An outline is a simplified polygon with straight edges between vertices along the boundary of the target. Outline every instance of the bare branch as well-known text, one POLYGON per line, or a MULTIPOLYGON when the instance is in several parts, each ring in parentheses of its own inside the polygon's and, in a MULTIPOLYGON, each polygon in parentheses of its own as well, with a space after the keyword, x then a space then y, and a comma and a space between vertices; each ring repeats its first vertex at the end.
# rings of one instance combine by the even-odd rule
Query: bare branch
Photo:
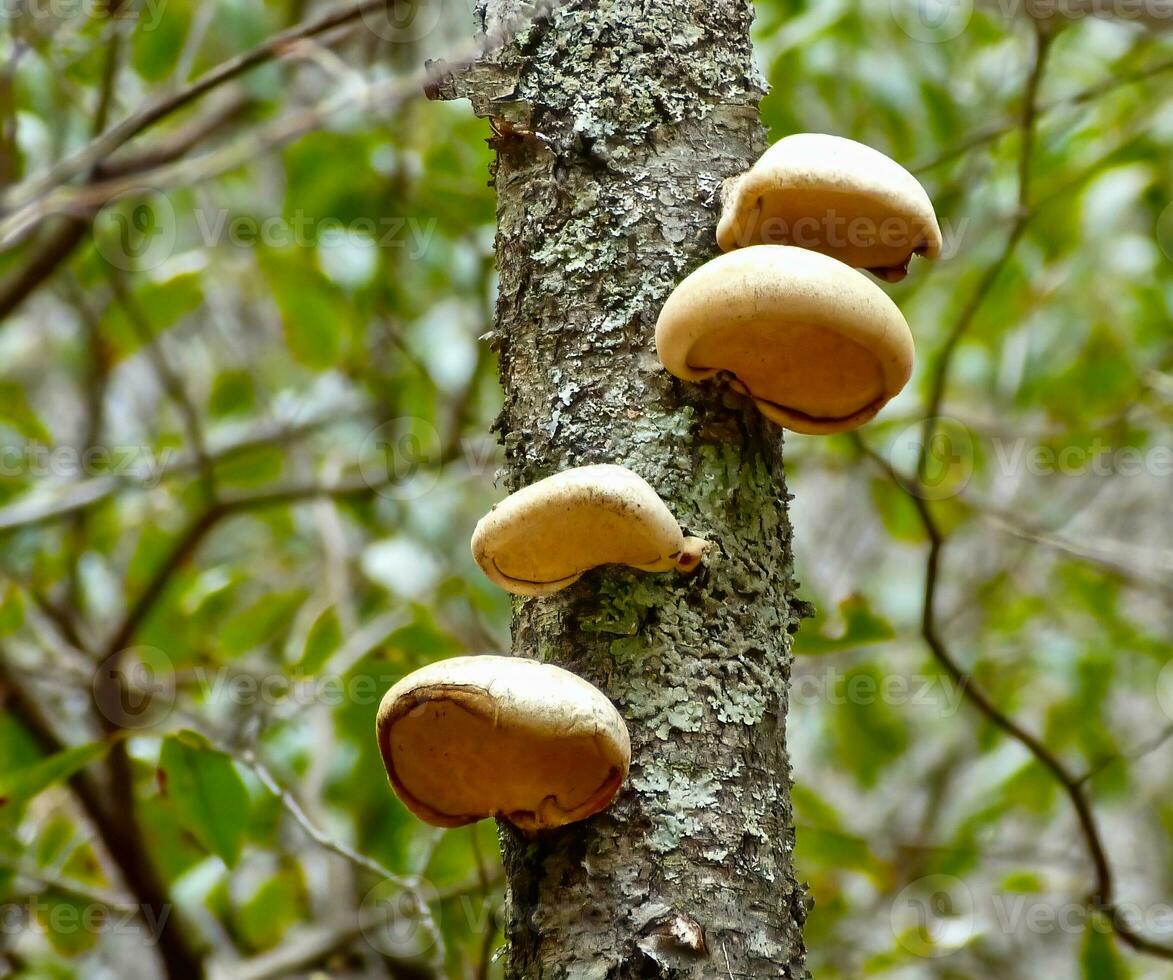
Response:
MULTIPOLYGON (((244 97, 236 97, 163 140, 156 146, 147 148, 140 153, 118 156, 96 168, 92 180, 125 178, 141 171, 162 166, 184 156, 200 143, 245 112, 249 102, 244 97)), ((90 227, 88 218, 68 217, 36 248, 25 264, 0 283, 0 322, 5 319, 67 260, 84 240, 90 227)))
MULTIPOLYGON (((272 980, 297 975, 328 958, 332 954, 347 948, 367 935, 373 934, 390 922, 392 915, 401 915, 411 910, 397 908, 395 903, 380 903, 370 911, 360 910, 336 924, 317 928, 299 929, 296 935, 273 950, 227 968, 222 972, 232 980, 272 980)), ((478 878, 439 892, 433 901, 442 905, 478 894, 483 886, 478 878)), ((391 957, 393 964, 409 969, 419 961, 396 961, 391 957)), ((502 882, 502 875, 498 871, 488 882, 494 888, 502 882)))
POLYGON ((42 891, 52 890, 79 898, 88 903, 103 906, 115 911, 132 913, 137 911, 137 907, 129 896, 100 889, 55 873, 48 869, 35 866, 17 857, 0 854, 0 866, 39 886, 42 891))
MULTIPOLYGON (((115 786, 109 795, 87 769, 71 777, 68 783, 136 901, 140 915, 150 914, 158 930, 158 951, 170 978, 181 980, 200 975, 200 957, 194 949, 173 910, 165 884, 141 845, 142 838, 133 822, 125 819, 126 815, 119 812, 115 786)), ((49 714, 12 666, 5 650, 0 647, 0 686, 5 706, 33 736, 44 754, 51 755, 66 749, 66 744, 55 732, 49 714)), ((111 750, 125 749, 125 739, 118 738, 111 750)))
POLYGON ((1001 252, 981 277, 954 323, 938 356, 931 380, 917 467, 919 478, 924 479, 935 430, 956 349, 971 326, 994 285, 1009 262, 1030 221, 1030 180, 1035 142, 1035 125, 1037 117, 1037 98, 1053 37, 1041 30, 1035 30, 1036 48, 1033 66, 1027 81, 1021 117, 1022 143, 1019 156, 1019 188, 1017 213, 1001 252))
MULTIPOLYGON (((0 532, 41 525, 95 506, 121 491, 143 491, 155 486, 158 481, 198 470, 198 460, 185 456, 167 463, 158 474, 151 476, 101 476, 67 486, 59 494, 45 495, 36 493, 0 509, 0 532)), ((317 412, 300 422, 281 420, 259 426, 229 440, 220 440, 220 445, 209 452, 211 461, 217 464, 266 447, 283 445, 337 423, 360 417, 368 411, 365 407, 344 405, 327 412, 317 412)))
POLYGON ((331 10, 317 17, 274 35, 255 47, 209 70, 189 84, 132 113, 74 154, 52 167, 45 175, 22 184, 6 195, 0 204, 7 208, 21 207, 81 173, 88 170, 149 128, 217 88, 282 55, 289 44, 300 39, 312 37, 359 19, 364 13, 377 10, 383 6, 384 0, 360 0, 360 2, 331 10))
MULTIPOLYGON (((1088 104, 1103 96, 1124 87, 1148 80, 1173 69, 1173 59, 1167 59, 1134 71, 1115 73, 1108 79, 1070 95, 1049 101, 1040 106, 1039 115, 1047 115, 1062 108, 1073 108, 1088 104)), ((1021 123, 1021 118, 991 124, 979 128, 956 145, 934 157, 918 163, 913 169, 915 173, 923 173, 940 167, 977 148, 987 145, 1017 129, 1021 123)))
POLYGON ((169 364, 145 314, 130 291, 120 270, 110 268, 109 276, 115 295, 166 393, 179 412, 187 439, 194 452, 205 497, 214 501, 216 494, 215 473, 207 452, 203 429, 197 410, 180 379, 169 364))
POLYGON ((1115 904, 1115 879, 1103 838, 1081 778, 1077 776, 1037 737, 1000 709, 961 666, 941 634, 937 617, 937 597, 946 538, 932 513, 919 482, 906 479, 881 455, 866 445, 856 432, 851 436, 858 449, 884 472, 891 481, 907 495, 917 513, 929 541, 923 593, 921 633, 926 644, 939 664, 958 686, 964 696, 990 723, 1023 746, 1058 782, 1075 811, 1095 874, 1095 884, 1089 904, 1106 915, 1120 939, 1135 950, 1173 961, 1173 948, 1155 942, 1135 932, 1115 904))

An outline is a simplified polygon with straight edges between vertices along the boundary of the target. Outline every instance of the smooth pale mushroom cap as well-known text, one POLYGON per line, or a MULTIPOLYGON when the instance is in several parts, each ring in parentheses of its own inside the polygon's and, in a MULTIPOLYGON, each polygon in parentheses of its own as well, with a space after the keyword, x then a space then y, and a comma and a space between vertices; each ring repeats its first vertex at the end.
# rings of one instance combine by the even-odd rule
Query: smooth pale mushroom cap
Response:
POLYGON ((909 381, 914 361, 913 339, 902 313, 880 287, 859 272, 820 253, 789 246, 751 246, 719 256, 689 275, 668 298, 656 326, 656 345, 661 362, 674 376, 699 382, 724 371, 732 375, 731 386, 752 397, 765 416, 796 432, 819 434, 851 430, 870 420, 909 381))
POLYGON ((645 571, 694 570, 707 543, 697 538, 686 538, 666 505, 647 482, 623 466, 604 464, 569 469, 518 491, 499 503, 478 523, 470 543, 475 560, 490 579, 514 595, 545 596, 568 587, 589 569, 608 564, 625 564, 645 571))
POLYGON ((933 260, 941 253, 942 237, 933 205, 923 186, 908 170, 878 151, 856 141, 824 134, 796 134, 776 142, 744 175, 727 182, 716 240, 723 251, 758 244, 785 244, 812 249, 893 282, 903 279, 914 253, 933 260))
POLYGON ((419 818, 438 827, 456 827, 491 817, 500 817, 527 831, 549 829, 585 819, 609 806, 629 772, 631 751, 627 727, 614 705, 593 685, 562 668, 513 657, 471 656, 437 662, 413 673, 394 685, 382 700, 377 722, 378 743, 391 784, 401 801, 419 818))

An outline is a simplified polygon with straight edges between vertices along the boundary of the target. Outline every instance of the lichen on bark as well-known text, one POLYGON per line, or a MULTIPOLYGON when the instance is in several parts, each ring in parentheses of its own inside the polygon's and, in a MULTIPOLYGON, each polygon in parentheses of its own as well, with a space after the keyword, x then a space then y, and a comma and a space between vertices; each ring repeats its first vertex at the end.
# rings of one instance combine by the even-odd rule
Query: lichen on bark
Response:
MULTIPOLYGON (((631 779, 612 809, 593 820, 532 840, 502 829, 508 884, 509 977, 513 980, 804 976, 804 892, 795 879, 785 727, 790 648, 801 605, 795 600, 780 431, 759 417, 748 401, 717 385, 689 385, 669 377, 656 360, 653 336, 657 312, 676 283, 713 254, 720 183, 746 168, 764 146, 757 105, 762 91, 748 40, 752 12, 745 0, 573 0, 539 16, 479 64, 442 82, 443 95, 470 97, 477 112, 496 120, 499 296, 494 339, 506 401, 498 426, 506 454, 508 487, 514 489, 573 465, 623 463, 651 482, 689 533, 714 542, 700 571, 689 577, 600 569, 554 597, 515 602, 514 651, 571 669, 603 688, 628 720, 635 751, 631 779)), ((482 29, 491 34, 526 11, 516 0, 490 0, 480 11, 482 29)))

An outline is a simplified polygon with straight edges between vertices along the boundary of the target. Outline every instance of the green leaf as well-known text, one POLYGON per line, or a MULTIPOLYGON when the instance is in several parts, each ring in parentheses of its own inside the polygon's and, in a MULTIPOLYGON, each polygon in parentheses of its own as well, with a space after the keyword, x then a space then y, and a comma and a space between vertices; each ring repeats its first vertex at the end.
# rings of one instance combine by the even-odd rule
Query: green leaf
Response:
POLYGON ((175 805, 180 821, 208 851, 217 855, 231 868, 239 861, 245 827, 249 816, 249 800, 246 788, 231 759, 226 755, 207 746, 203 739, 193 733, 184 732, 164 740, 160 758, 161 787, 175 805))
POLYGON ((819 655, 886 641, 893 639, 896 633, 888 621, 872 612, 866 598, 861 595, 850 595, 839 604, 839 614, 844 626, 833 631, 828 629, 825 619, 821 615, 801 628, 796 639, 795 650, 796 655, 819 655))
POLYGON ((108 741, 102 741, 71 748, 41 760, 29 766, 0 774, 0 806, 10 806, 15 803, 27 801, 52 786, 63 782, 106 753, 112 744, 108 741))
POLYGON ((53 442, 52 435, 40 420, 29 401, 24 387, 13 382, 0 383, 0 425, 8 425, 27 440, 48 444, 53 442))
POLYGON ((924 537, 924 529, 914 504, 904 491, 887 479, 873 478, 870 482, 870 495, 886 531, 894 540, 906 542, 921 542, 924 537))
POLYGON ((85 899, 54 890, 49 890, 40 895, 34 906, 36 916, 50 944, 59 955, 68 958, 74 958, 92 949, 98 940, 102 925, 113 921, 102 908, 85 899))
POLYGON ((278 944, 290 926, 299 920, 307 911, 306 885, 297 867, 288 867, 263 883, 246 903, 236 911, 236 925, 251 949, 258 952, 272 948, 278 944))
POLYGON ((906 716, 883 697, 885 674, 877 664, 868 663, 857 666, 845 674, 841 685, 836 685, 836 701, 831 720, 835 741, 835 756, 861 786, 870 787, 875 785, 888 767, 908 749, 910 738, 906 716))
POLYGON ((283 472, 288 454, 279 447, 270 446, 256 448, 235 456, 218 465, 217 471, 220 482, 226 485, 242 487, 259 487, 279 480, 283 472))
POLYGON ((222 371, 215 379, 208 400, 209 413, 218 418, 249 412, 255 408, 256 401, 253 377, 247 370, 233 370, 222 371))
POLYGON ((1101 916, 1095 916, 1089 920, 1085 933, 1081 956, 1082 980, 1128 980, 1131 974, 1126 962, 1118 951, 1109 926, 1101 916))
POLYGON ((293 357, 309 368, 321 370, 332 367, 339 363, 356 328, 354 310, 338 288, 328 281, 309 260, 310 250, 302 248, 300 257, 295 249, 280 251, 265 249, 258 252, 258 262, 280 313, 284 328, 286 343, 293 357))
POLYGON ((1037 894, 1046 891, 1046 883, 1037 872, 1023 870, 1009 873, 1001 880, 1000 889, 1004 892, 1018 894, 1037 894))
POLYGON ((292 592, 267 594, 240 613, 222 627, 220 639, 226 651, 232 654, 242 654, 271 640, 288 629, 291 617, 304 598, 304 592, 297 590, 292 592))
POLYGON ((12 584, 0 591, 0 636, 7 636, 15 632, 24 624, 24 613, 23 604, 19 590, 12 584))
POLYGON ((174 69, 191 23, 192 11, 188 0, 155 0, 144 5, 138 16, 133 39, 133 64, 137 74, 150 81, 159 81, 169 75, 174 69))
POLYGON ((335 610, 330 608, 318 616, 308 633, 300 667, 301 671, 309 675, 315 675, 320 671, 330 656, 342 643, 342 634, 335 610))
MULTIPOLYGON (((184 272, 163 280, 146 282, 134 289, 134 302, 144 315, 153 337, 161 335, 185 316, 199 308, 204 302, 203 288, 198 273, 184 272)), ((126 311, 116 303, 107 309, 102 318, 102 332, 121 355, 129 355, 140 349, 143 344, 139 334, 127 319, 126 311)), ((165 213, 157 220, 164 221, 171 220, 165 213)), ((157 207, 164 207, 164 202, 158 200, 157 207)))

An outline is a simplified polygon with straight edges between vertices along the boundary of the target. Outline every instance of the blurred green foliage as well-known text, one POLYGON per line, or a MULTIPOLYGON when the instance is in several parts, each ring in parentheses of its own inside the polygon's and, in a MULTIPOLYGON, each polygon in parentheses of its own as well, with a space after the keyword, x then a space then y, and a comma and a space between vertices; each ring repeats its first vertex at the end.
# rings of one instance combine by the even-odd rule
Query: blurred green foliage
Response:
MULTIPOLYGON (((498 976, 500 873, 492 826, 439 834, 411 819, 387 789, 372 734, 379 697, 399 676, 434 659, 506 644, 509 602, 477 573, 466 546, 474 522, 498 496, 490 426, 500 404, 491 354, 493 204, 486 127, 462 105, 411 102, 332 112, 318 131, 254 153, 213 180, 144 185, 105 208, 75 254, 0 330, 0 646, 74 748, 47 758, 11 710, 0 714, 0 904, 31 913, 0 933, 0 961, 23 976, 88 976, 126 964, 143 942, 121 929, 78 927, 78 917, 119 886, 59 782, 106 751, 88 717, 92 673, 105 644, 204 506, 209 475, 223 498, 252 501, 222 517, 168 578, 136 630, 124 664, 156 702, 129 742, 148 849, 171 886, 180 912, 208 947, 259 958, 371 907, 377 876, 312 840, 248 759, 259 759, 324 834, 403 876, 421 875, 444 939, 450 977, 498 976), (310 500, 298 488, 352 484, 358 491, 310 500)), ((957 656, 999 706, 1021 720, 1087 780, 1116 864, 1118 897, 1135 905, 1146 933, 1173 936, 1173 742, 1161 741, 1173 721, 1173 495, 1170 491, 1173 280, 1173 43, 1133 25, 1086 19, 1059 32, 1042 76, 1029 223, 981 299, 956 354, 931 455, 931 505, 949 539, 938 613, 957 656)), ((800 875, 811 884, 810 959, 815 977, 1168 977, 1168 965, 1127 951, 1082 905, 1092 879, 1069 806, 1050 775, 967 706, 919 638, 926 539, 914 505, 850 438, 792 438, 786 441, 802 591, 820 610, 798 639, 791 721, 800 875)), ((899 472, 910 473, 933 371, 950 331, 1002 251, 1017 210, 1022 101, 1034 40, 1028 20, 980 4, 958 31, 925 28, 912 1, 760 0, 755 43, 771 91, 762 108, 772 140, 794 131, 827 131, 867 142, 911 167, 931 191, 947 237, 946 256, 892 289, 917 338, 919 367, 910 388, 860 435, 899 472)), ((1 170, 11 184, 40 173, 88 139, 113 45, 112 120, 314 11, 297 2, 159 0, 109 18, 82 3, 0 24, 1 170)), ((471 11, 449 2, 437 27, 400 44, 361 29, 249 73, 234 87, 243 107, 198 149, 226 146, 276 117, 448 52, 471 30, 471 11)), ((432 956, 425 932, 349 933, 322 958, 339 975, 432 956)), ((173 116, 142 141, 163 140, 199 120, 207 101, 173 116)), ((36 239, 0 254, 0 279, 25 267, 36 239)))

